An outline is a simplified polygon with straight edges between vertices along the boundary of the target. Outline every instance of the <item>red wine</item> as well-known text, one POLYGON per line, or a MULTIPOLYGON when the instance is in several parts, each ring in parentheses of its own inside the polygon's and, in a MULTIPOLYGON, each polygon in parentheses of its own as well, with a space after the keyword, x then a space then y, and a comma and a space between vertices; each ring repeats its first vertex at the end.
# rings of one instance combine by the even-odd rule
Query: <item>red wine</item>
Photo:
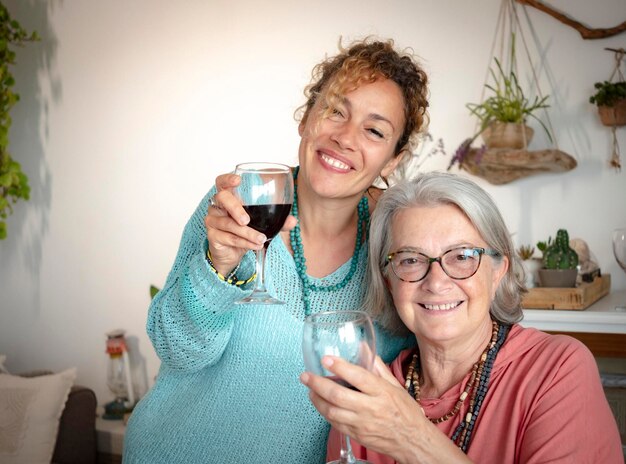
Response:
POLYGON ((291 210, 291 204, 265 204, 261 205, 244 205, 244 208, 250 217, 250 221, 249 226, 265 235, 269 240, 275 237, 282 227, 291 210))

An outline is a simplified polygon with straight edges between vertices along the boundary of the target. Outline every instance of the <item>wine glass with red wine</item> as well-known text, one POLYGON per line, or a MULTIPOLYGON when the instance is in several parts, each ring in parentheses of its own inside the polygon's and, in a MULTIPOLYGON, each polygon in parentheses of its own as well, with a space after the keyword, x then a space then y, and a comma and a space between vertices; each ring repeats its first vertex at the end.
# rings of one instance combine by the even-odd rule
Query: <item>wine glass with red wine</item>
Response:
POLYGON ((235 172, 241 179, 240 185, 236 188, 235 193, 241 201, 243 206, 250 218, 248 226, 264 234, 267 238, 263 248, 256 252, 256 273, 255 288, 250 295, 235 302, 239 304, 285 304, 273 296, 266 290, 264 272, 266 251, 272 239, 276 236, 283 226, 290 212, 293 201, 293 179, 291 169, 286 165, 271 163, 244 163, 237 165, 235 172))
MULTIPOLYGON (((372 370, 376 353, 375 335, 371 319, 365 312, 349 310, 350 311, 327 311, 310 315, 305 318, 302 344, 304 363, 306 370, 314 374, 327 377, 348 388, 355 389, 342 379, 335 376, 322 365, 322 358, 328 355, 342 358, 368 370, 372 370)), ((353 455, 348 436, 342 434, 340 459, 332 462, 332 464, 351 463, 361 463, 368 464, 367 461, 357 460, 353 455)))

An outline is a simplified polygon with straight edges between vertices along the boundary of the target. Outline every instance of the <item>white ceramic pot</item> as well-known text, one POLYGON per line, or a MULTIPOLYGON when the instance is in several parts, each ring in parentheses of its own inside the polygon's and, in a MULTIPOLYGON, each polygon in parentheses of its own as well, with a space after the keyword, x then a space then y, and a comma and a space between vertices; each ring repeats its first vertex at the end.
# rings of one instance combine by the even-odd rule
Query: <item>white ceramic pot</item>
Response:
POLYGON ((524 260, 521 262, 524 269, 525 275, 525 286, 528 288, 533 288, 539 286, 539 281, 538 270, 542 268, 542 263, 541 259, 537 258, 532 258, 530 259, 524 260))

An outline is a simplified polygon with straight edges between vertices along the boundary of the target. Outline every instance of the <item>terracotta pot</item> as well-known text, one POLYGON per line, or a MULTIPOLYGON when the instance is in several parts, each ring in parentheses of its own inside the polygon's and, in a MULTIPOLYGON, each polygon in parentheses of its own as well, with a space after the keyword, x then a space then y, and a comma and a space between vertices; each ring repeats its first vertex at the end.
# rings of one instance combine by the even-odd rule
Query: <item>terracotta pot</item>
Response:
POLYGON ((622 126, 626 125, 626 99, 621 99, 613 106, 599 106, 598 109, 599 114, 602 124, 609 126, 622 126))
POLYGON ((481 134, 487 148, 498 148, 521 149, 526 148, 529 144, 534 134, 534 130, 524 124, 512 123, 506 123, 495 121, 490 124, 481 134))
POLYGON ((575 287, 578 273, 577 269, 541 269, 538 271, 541 287, 575 287))

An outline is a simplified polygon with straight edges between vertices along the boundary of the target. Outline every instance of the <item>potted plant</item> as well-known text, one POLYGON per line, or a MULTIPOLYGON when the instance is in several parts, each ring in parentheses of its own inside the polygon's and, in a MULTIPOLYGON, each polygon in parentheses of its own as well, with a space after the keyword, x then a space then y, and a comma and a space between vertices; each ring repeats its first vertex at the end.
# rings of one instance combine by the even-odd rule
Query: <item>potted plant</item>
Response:
POLYGON ((542 287, 574 287, 576 283, 578 260, 578 254, 569 246, 569 235, 566 229, 558 229, 555 241, 544 250, 542 259, 543 267, 539 271, 539 278, 542 287))
POLYGON ((11 91, 15 81, 9 69, 9 65, 15 64, 15 53, 10 47, 14 45, 21 45, 29 41, 40 40, 36 33, 28 34, 17 21, 11 18, 5 6, 0 2, 0 240, 6 238, 7 234, 5 219, 13 212, 12 205, 20 199, 28 200, 30 193, 27 176, 22 170, 20 164, 11 158, 7 150, 9 142, 8 137, 11 120, 9 112, 12 107, 19 99, 19 95, 11 91))
POLYGON ((590 103, 597 105, 600 118, 602 123, 607 126, 621 126, 626 125, 626 81, 614 82, 604 81, 594 83, 595 93, 589 99, 590 103))
POLYGON ((547 103, 548 95, 541 98, 536 96, 532 101, 526 96, 512 67, 509 71, 505 72, 499 60, 495 57, 496 70, 490 68, 490 72, 494 85, 485 84, 485 87, 493 94, 480 103, 470 103, 466 105, 470 112, 479 119, 480 123, 479 133, 483 138, 487 148, 506 148, 519 149, 527 147, 534 132, 526 123, 528 118, 533 118, 539 122, 551 141, 552 139, 546 125, 533 113, 537 110, 550 107, 547 103))
POLYGON ((538 286, 538 271, 542 266, 542 261, 538 258, 534 258, 535 247, 528 245, 521 245, 516 251, 521 260, 521 264, 524 270, 525 278, 525 284, 527 288, 532 288, 538 286))

